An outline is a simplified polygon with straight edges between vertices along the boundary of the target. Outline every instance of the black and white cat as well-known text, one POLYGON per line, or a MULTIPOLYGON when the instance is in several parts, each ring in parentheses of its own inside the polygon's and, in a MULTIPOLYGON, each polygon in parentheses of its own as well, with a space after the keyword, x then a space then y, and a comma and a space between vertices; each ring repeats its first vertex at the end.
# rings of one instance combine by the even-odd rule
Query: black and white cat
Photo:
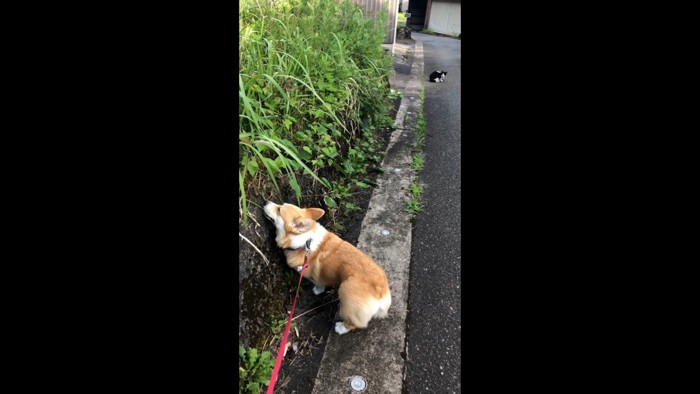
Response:
POLYGON ((435 71, 430 74, 429 79, 432 82, 443 82, 444 79, 447 73, 447 71, 443 71, 437 70, 439 71, 435 71))

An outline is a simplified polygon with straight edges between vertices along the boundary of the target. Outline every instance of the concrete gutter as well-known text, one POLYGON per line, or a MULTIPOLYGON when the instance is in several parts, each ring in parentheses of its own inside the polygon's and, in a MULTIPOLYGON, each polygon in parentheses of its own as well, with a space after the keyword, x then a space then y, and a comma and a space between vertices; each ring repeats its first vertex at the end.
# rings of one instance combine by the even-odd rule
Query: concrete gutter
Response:
POLYGON ((409 272, 411 256, 412 228, 410 217, 404 210, 410 197, 409 185, 414 181, 415 173, 410 167, 412 152, 415 146, 415 128, 420 107, 420 91, 423 84, 423 55, 422 42, 416 41, 414 46, 397 43, 395 59, 405 56, 414 56, 410 75, 393 74, 390 80, 391 87, 404 93, 396 118, 396 129, 392 134, 382 165, 384 172, 377 179, 378 186, 374 189, 366 215, 363 221, 357 247, 375 260, 386 272, 392 294, 392 304, 387 318, 371 320, 367 329, 352 331, 341 336, 330 327, 329 337, 312 393, 319 394, 354 393, 349 383, 352 377, 361 376, 366 384, 365 393, 401 393, 404 375, 406 326, 409 272), (389 235, 382 235, 387 230, 389 235))

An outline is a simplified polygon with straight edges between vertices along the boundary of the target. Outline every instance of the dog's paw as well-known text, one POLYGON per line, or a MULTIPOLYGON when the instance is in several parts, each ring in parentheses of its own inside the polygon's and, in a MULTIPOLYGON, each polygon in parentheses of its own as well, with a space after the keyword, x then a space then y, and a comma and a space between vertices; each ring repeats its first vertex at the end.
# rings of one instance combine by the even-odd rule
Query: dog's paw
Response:
POLYGON ((325 290, 325 286, 321 286, 315 285, 312 290, 315 295, 318 295, 324 292, 325 290))
POLYGON ((343 322, 337 322, 335 325, 335 331, 340 335, 341 335, 348 332, 349 330, 344 326, 343 322))

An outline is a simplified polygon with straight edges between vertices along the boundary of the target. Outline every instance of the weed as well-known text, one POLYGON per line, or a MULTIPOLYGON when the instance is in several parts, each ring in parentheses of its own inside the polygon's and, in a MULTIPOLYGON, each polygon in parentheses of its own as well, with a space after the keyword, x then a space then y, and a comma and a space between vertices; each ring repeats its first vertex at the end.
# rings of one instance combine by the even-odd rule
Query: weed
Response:
POLYGON ((406 212, 414 216, 419 212, 423 211, 424 204, 420 202, 420 198, 423 191, 422 187, 418 183, 413 182, 410 186, 410 191, 412 196, 407 203, 406 212))
POLYGON ((251 393, 258 394, 262 386, 268 386, 274 366, 275 362, 270 353, 266 351, 259 354, 257 349, 253 348, 246 349, 239 344, 239 393, 251 393))
MULTIPOLYGON (((273 334, 272 342, 276 342, 276 341, 281 339, 287 324, 287 318, 282 319, 275 319, 271 324, 271 330, 273 334)), ((292 321, 290 326, 290 330, 295 330, 298 328, 296 322, 292 321)))
POLYGON ((422 149, 425 139, 425 134, 426 122, 423 116, 422 109, 418 116, 417 124, 416 129, 416 149, 422 149))
POLYGON ((292 271, 286 271, 284 277, 284 287, 287 288, 290 293, 294 293, 296 290, 297 285, 298 281, 298 275, 297 275, 292 271))
POLYGON ((413 216, 420 212, 424 209, 424 204, 419 201, 414 199, 410 199, 407 203, 406 212, 413 216))
POLYGON ((412 166, 415 170, 420 170, 423 166, 422 150, 424 145, 425 139, 425 132, 427 123, 424 117, 423 110, 425 99, 425 90, 423 86, 420 92, 420 107, 417 119, 417 124, 415 129, 416 135, 416 152, 415 150, 412 166))
POLYGON ((416 141, 418 150, 422 150, 425 139, 426 120, 425 120, 423 111, 425 100, 425 89, 426 88, 422 87, 420 93, 420 109, 418 114, 416 130, 416 141))
POLYGON ((410 190, 412 194, 415 199, 419 199, 423 191, 422 187, 418 184, 414 182, 410 185, 410 190))
MULTIPOLYGON (((291 293, 295 293, 299 282, 299 274, 292 270, 286 270, 283 279, 284 287, 291 293)), ((307 279, 303 277, 300 288, 306 289, 313 284, 307 279)))
POLYGON ((424 160, 423 156, 422 151, 418 150, 413 154, 412 158, 411 167, 414 171, 418 172, 419 171, 424 167, 424 160))
POLYGON ((345 227, 341 224, 337 222, 332 222, 329 226, 333 232, 341 232, 343 231, 345 227))
POLYGON ((353 212, 361 210, 362 209, 358 206, 350 202, 344 202, 343 205, 345 207, 348 212, 353 212))
MULTIPOLYGON (((416 133, 416 147, 412 157, 411 168, 418 173, 424 166, 423 147, 425 142, 425 130, 427 124, 423 114, 423 111, 425 99, 425 90, 422 86, 420 93, 420 107, 418 115, 417 124, 415 129, 416 133)), ((424 204, 420 201, 423 190, 421 186, 414 181, 410 186, 411 197, 407 203, 406 212, 414 216, 424 209, 424 204)))

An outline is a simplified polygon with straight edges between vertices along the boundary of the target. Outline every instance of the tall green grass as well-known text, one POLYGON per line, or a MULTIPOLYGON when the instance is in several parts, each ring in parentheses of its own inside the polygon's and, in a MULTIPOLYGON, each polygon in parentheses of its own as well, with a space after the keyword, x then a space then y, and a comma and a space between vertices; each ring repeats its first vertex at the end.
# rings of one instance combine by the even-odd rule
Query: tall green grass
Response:
POLYGON ((386 10, 373 18, 363 13, 362 9, 348 0, 241 0, 239 6, 239 195, 241 200, 243 225, 247 224, 248 195, 261 185, 268 185, 279 192, 282 184, 289 186, 300 204, 303 196, 299 178, 307 177, 320 184, 327 192, 327 199, 342 198, 348 184, 357 180, 371 163, 379 160, 372 131, 387 124, 388 104, 387 80, 391 69, 391 59, 381 47, 386 31, 386 10), (331 174, 337 179, 330 181, 331 174))

